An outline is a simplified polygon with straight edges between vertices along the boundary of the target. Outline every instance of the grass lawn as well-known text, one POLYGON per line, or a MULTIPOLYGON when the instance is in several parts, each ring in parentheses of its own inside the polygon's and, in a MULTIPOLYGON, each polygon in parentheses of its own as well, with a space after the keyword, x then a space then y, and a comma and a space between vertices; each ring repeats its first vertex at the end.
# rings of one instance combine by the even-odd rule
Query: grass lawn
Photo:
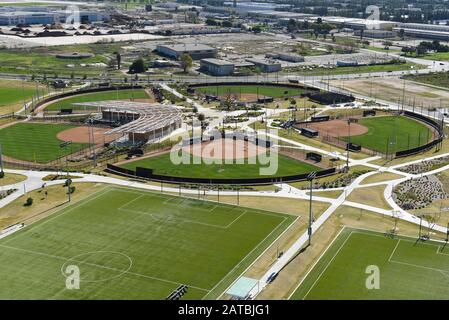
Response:
POLYGON ((0 68, 0 72, 4 73, 25 74, 32 74, 41 75, 46 74, 50 76, 57 75, 68 75, 72 74, 79 75, 90 75, 95 76, 106 71, 107 67, 88 66, 88 64, 97 63, 108 63, 108 59, 99 55, 90 58, 82 59, 61 59, 56 57, 56 53, 63 51, 53 51, 56 49, 51 49, 47 52, 33 48, 33 50, 13 49, 0 49, 0 61, 2 61, 0 68), (86 64, 86 66, 82 66, 81 64, 86 64))
POLYGON ((180 177, 211 178, 249 178, 292 175, 305 173, 313 171, 321 170, 321 169, 308 163, 302 162, 292 158, 278 154, 278 169, 276 173, 272 175, 260 175, 259 168, 268 168, 270 164, 249 164, 247 158, 244 164, 206 164, 203 162, 200 164, 194 164, 191 157, 191 164, 184 164, 176 165, 171 162, 170 153, 157 156, 138 160, 120 165, 121 167, 133 170, 137 167, 152 168, 155 174, 168 175, 180 177))
MULTIPOLYGON (((369 131, 365 134, 356 136, 351 136, 350 140, 353 143, 361 145, 363 147, 385 153, 388 151, 388 153, 410 149, 424 144, 431 140, 432 136, 430 129, 423 124, 410 118, 399 116, 384 116, 378 117, 360 119, 358 123, 367 127, 369 131), (389 146, 387 146, 389 140, 389 146)), ((346 136, 345 140, 349 140, 346 136)))
POLYGON ((67 152, 59 147, 62 141, 56 137, 59 132, 76 127, 71 125, 61 124, 22 123, 19 123, 0 130, 0 142, 3 154, 9 157, 21 160, 32 161, 43 163, 56 159, 62 156, 88 147, 88 144, 72 143, 67 152))
POLYGON ((64 109, 85 110, 85 107, 71 104, 75 103, 88 102, 93 102, 107 100, 123 100, 144 99, 149 98, 148 94, 146 93, 144 89, 128 89, 126 90, 117 90, 91 93, 74 96, 56 101, 48 105, 45 110, 53 111, 57 110, 64 109))
POLYGON ((427 242, 416 242, 416 238, 397 237, 393 239, 379 233, 350 229, 345 229, 329 248, 312 269, 290 299, 446 299, 449 295, 449 288, 447 284, 447 274, 449 270, 449 249, 445 247, 443 243, 427 242), (365 285, 367 278, 370 274, 366 273, 367 266, 378 266, 380 273, 380 289, 367 289, 365 285))
POLYGON ((163 299, 183 283, 189 287, 185 299, 215 299, 295 220, 294 216, 154 193, 124 188, 107 188, 75 204, 65 208, 50 216, 17 232, 0 241, 0 257, 4 266, 0 271, 0 299, 163 299), (69 265, 78 267, 80 272, 80 290, 66 290, 66 269, 69 265))
MULTIPOLYGON (((14 111, 23 106, 24 101, 27 102, 36 94, 36 87, 34 83, 18 81, 10 80, 0 80, 0 114, 8 113, 14 111)), ((38 87, 39 95, 43 95, 44 93, 41 86, 38 87)))
POLYGON ((449 88, 449 72, 439 72, 437 73, 422 74, 412 75, 407 75, 405 79, 410 80, 436 86, 447 88, 449 88))
POLYGON ((5 173, 4 177, 2 178, 0 178, 0 186, 4 186, 13 184, 18 183, 27 179, 27 177, 23 175, 10 173, 5 173))
POLYGON ((195 91, 206 94, 218 95, 235 94, 258 94, 262 96, 269 96, 275 98, 287 97, 294 96, 298 96, 305 91, 302 87, 294 88, 282 86, 266 85, 255 86, 257 85, 245 85, 241 86, 237 85, 224 85, 220 86, 195 87, 195 91))

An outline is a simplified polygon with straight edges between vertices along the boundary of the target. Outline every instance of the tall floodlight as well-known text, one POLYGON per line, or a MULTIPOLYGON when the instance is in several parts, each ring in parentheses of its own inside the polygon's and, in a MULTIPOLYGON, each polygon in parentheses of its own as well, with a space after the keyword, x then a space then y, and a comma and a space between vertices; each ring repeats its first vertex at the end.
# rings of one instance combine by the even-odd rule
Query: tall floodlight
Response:
POLYGON ((68 161, 68 152, 67 147, 71 145, 72 143, 72 141, 67 141, 60 144, 60 148, 64 148, 66 151, 66 156, 65 154, 66 160, 66 179, 68 198, 68 202, 72 201, 71 200, 71 192, 70 188, 71 182, 69 178, 68 161))
POLYGON ((310 184, 309 201, 309 216, 308 235, 308 244, 310 247, 311 242, 312 230, 312 222, 313 218, 312 209, 312 199, 313 181, 316 176, 316 172, 312 172, 308 175, 307 180, 308 180, 310 184))

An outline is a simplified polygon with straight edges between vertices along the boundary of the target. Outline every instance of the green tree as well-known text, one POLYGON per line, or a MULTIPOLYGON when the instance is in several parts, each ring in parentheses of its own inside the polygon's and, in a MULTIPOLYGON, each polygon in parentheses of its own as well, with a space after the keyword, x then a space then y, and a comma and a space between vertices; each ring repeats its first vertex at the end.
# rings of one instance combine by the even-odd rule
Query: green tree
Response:
POLYGON ((191 68, 193 64, 193 61, 192 57, 188 54, 187 53, 183 53, 180 57, 180 59, 181 65, 184 71, 184 73, 187 73, 190 68, 191 68))
POLYGON ((141 58, 139 58, 132 63, 129 68, 129 72, 127 73, 134 74, 146 72, 147 68, 143 59, 141 58))

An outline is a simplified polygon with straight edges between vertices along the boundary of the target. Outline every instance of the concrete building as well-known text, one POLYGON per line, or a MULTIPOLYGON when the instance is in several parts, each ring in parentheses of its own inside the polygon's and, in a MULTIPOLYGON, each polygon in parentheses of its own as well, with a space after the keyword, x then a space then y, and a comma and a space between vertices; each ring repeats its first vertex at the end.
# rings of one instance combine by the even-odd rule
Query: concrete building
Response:
POLYGON ((246 61, 253 63, 256 67, 260 68, 261 71, 265 73, 277 72, 282 70, 281 64, 279 63, 267 60, 258 59, 252 58, 247 58, 246 61))
POLYGON ((234 3, 233 1, 227 1, 223 3, 225 7, 231 8, 239 14, 243 15, 247 15, 249 11, 266 11, 283 10, 287 11, 293 6, 286 4, 280 4, 265 2, 238 2, 234 3))
POLYGON ((353 18, 335 17, 322 17, 322 21, 342 27, 347 27, 355 30, 366 29, 390 29, 398 24, 397 22, 391 21, 376 20, 366 19, 353 18))
POLYGON ((397 27, 393 28, 393 32, 401 33, 403 29, 404 35, 409 36, 434 40, 449 41, 449 26, 443 25, 420 24, 416 23, 402 23, 397 27))
POLYGON ((178 60, 182 54, 186 53, 190 55, 194 60, 198 60, 208 58, 216 58, 218 51, 214 48, 206 45, 200 44, 176 44, 172 45, 157 45, 156 51, 161 54, 178 60))
POLYGON ((200 69, 215 76, 225 76, 233 74, 234 70, 235 67, 233 63, 223 60, 212 58, 208 58, 210 59, 201 59, 200 64, 200 69))
MULTIPOLYGON (((19 9, 17 10, 13 7, 9 7, 6 9, 0 10, 0 25, 7 25, 30 24, 28 25, 41 24, 66 23, 67 17, 71 14, 63 10, 51 10, 51 8, 41 8, 41 11, 31 10, 23 11, 19 9)), ((99 11, 89 10, 80 10, 80 22, 83 23, 97 22, 109 19, 109 15, 99 11)))
MULTIPOLYGON (((386 30, 376 29, 366 29, 364 30, 363 31, 363 36, 369 38, 384 39, 389 38, 393 38, 396 36, 396 32, 386 30)), ((362 30, 355 30, 353 35, 360 36, 361 36, 362 32, 362 30)))

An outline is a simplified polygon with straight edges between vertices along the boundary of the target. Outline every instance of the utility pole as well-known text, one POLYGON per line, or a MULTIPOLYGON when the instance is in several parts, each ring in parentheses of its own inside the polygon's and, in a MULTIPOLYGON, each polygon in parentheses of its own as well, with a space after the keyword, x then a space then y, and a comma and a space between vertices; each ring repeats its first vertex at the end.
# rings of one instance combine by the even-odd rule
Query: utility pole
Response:
POLYGON ((349 156, 351 140, 350 127, 351 122, 349 118, 348 117, 348 122, 347 120, 348 126, 348 136, 347 151, 346 168, 346 172, 349 172, 349 156))
POLYGON ((312 172, 308 175, 307 180, 308 180, 310 184, 309 199, 309 216, 308 235, 308 246, 312 245, 311 244, 312 228, 312 221, 313 217, 312 208, 312 198, 313 182, 313 178, 314 180, 316 176, 316 172, 312 172))
POLYGON ((4 170, 2 156, 2 152, 1 143, 0 146, 0 175, 1 175, 0 177, 4 177, 4 170))
POLYGON ((419 216, 420 220, 419 229, 419 236, 418 240, 421 240, 422 223, 422 216, 419 216))
POLYGON ((60 148, 64 148, 66 151, 66 156, 65 154, 66 162, 66 179, 68 198, 68 202, 72 201, 71 200, 71 190, 70 188, 71 182, 69 178, 68 159, 68 152, 67 147, 72 144, 72 141, 67 141, 60 144, 60 148))

